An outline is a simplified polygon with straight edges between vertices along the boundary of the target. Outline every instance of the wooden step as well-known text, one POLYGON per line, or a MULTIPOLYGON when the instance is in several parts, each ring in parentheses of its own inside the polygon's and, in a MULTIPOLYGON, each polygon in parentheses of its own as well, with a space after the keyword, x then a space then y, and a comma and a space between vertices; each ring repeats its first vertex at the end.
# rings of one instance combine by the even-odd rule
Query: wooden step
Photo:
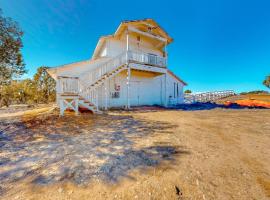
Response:
POLYGON ((79 96, 78 93, 61 93, 60 96, 79 96))

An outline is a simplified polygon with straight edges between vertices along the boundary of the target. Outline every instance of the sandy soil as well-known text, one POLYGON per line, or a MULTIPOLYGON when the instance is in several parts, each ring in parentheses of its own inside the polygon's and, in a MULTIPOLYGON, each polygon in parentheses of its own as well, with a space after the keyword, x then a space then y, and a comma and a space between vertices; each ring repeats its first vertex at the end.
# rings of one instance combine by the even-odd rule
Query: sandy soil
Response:
POLYGON ((218 108, 210 110, 187 111, 173 110, 153 110, 146 112, 113 112, 102 115, 83 114, 77 117, 72 114, 61 118, 57 116, 56 112, 49 112, 45 108, 41 114, 36 111, 10 118, 4 117, 0 118, 0 199, 100 199, 227 199, 270 199, 270 110, 244 109, 240 110, 222 109, 218 108))

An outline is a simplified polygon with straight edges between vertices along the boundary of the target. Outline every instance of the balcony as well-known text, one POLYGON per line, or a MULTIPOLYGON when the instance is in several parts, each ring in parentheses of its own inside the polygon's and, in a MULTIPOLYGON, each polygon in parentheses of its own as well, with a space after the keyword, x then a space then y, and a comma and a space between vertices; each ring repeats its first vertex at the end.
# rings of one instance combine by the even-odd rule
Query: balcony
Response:
POLYGON ((128 51, 128 61, 130 62, 148 65, 159 67, 166 68, 167 63, 167 59, 164 57, 159 56, 151 54, 140 52, 132 51, 128 51))

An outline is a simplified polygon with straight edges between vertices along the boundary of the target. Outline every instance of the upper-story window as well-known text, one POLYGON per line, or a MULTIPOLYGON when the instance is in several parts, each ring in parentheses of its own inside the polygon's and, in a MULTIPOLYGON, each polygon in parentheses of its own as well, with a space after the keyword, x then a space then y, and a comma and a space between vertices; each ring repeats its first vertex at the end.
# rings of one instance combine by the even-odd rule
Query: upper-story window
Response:
POLYGON ((107 55, 107 48, 105 47, 102 51, 100 55, 102 57, 106 57, 107 55))

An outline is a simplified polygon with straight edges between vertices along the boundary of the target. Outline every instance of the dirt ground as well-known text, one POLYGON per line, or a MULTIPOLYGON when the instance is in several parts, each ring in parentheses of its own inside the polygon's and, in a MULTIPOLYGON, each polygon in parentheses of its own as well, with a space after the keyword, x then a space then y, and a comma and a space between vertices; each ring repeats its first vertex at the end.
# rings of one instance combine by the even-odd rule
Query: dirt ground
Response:
POLYGON ((64 117, 58 117, 57 113, 49 108, 35 110, 8 117, 6 113, 0 116, 0 199, 33 199, 44 200, 51 199, 55 200, 66 199, 140 199, 238 199, 270 199, 270 109, 224 109, 218 108, 207 110, 195 110, 191 111, 152 109, 133 112, 111 112, 101 115, 93 115, 86 113, 76 117, 71 114, 64 117))

